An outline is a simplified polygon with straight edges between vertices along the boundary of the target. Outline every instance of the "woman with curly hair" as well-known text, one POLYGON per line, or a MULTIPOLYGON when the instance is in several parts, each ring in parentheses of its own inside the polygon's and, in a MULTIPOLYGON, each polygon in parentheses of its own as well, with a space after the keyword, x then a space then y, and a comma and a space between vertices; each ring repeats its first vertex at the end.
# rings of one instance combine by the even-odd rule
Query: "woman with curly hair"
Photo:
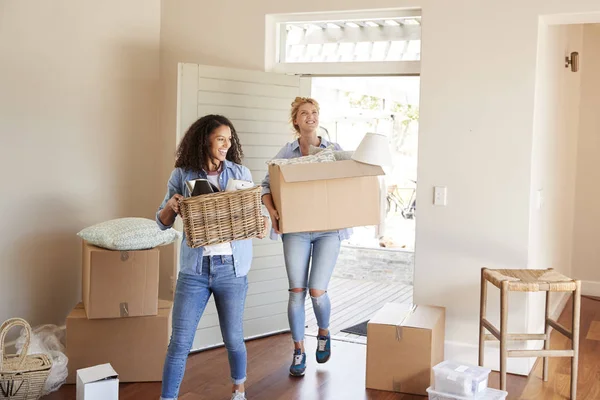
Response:
MULTIPOLYGON (((223 339, 228 355, 232 384, 232 400, 244 400, 247 358, 243 332, 243 314, 248 285, 247 278, 252 258, 252 243, 249 239, 191 249, 183 238, 180 255, 180 267, 175 293, 172 320, 172 333, 164 366, 161 400, 177 399, 184 374, 187 358, 191 348, 199 321, 210 297, 214 295, 223 339)), ((252 182, 250 171, 241 164, 243 153, 236 131, 228 119, 219 115, 206 115, 191 125, 178 147, 175 167, 168 182, 166 195, 156 214, 156 221, 161 229, 168 229, 173 225, 179 210, 178 202, 183 196, 187 181, 201 178, 207 179, 220 190, 225 189, 230 178, 252 182)))

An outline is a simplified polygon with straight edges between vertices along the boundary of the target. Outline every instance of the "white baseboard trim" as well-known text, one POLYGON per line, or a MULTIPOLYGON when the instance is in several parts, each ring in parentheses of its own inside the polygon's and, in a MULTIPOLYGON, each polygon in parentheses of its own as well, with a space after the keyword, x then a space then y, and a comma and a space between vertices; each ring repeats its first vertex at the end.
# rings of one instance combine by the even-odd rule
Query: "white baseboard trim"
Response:
MULTIPOLYGON (((462 342, 445 341, 445 359, 467 363, 473 365, 478 365, 478 356, 479 352, 478 345, 462 342)), ((485 343, 484 366, 495 371, 499 371, 499 342, 495 341, 489 341, 485 343)), ((512 374, 528 376, 531 368, 529 359, 525 358, 509 358, 507 362, 507 372, 512 374)), ((510 349, 525 348, 517 344, 510 349)))
MULTIPOLYGON (((474 365, 478 365, 478 361, 479 349, 478 344, 474 344, 463 342, 445 341, 445 359, 460 361, 474 365)), ((538 358, 508 358, 507 363, 507 372, 513 374, 525 376, 529 375, 538 358)), ((489 341, 485 343, 484 366, 489 368, 495 371, 499 371, 499 342, 495 341, 489 341)), ((509 349, 529 349, 527 350, 540 349, 543 347, 543 341, 523 341, 519 342, 510 342, 509 349)), ((563 311, 570 297, 570 293, 564 293, 550 313, 551 319, 557 319, 563 311)), ((544 332, 543 324, 535 332, 544 332)), ((545 311, 539 310, 543 313, 545 311)))
POLYGON ((600 297, 600 282, 596 281, 582 281, 582 294, 585 295, 589 296, 600 297))
MULTIPOLYGON (((571 292, 565 292, 563 293, 552 293, 551 296, 560 296, 559 300, 556 303, 553 310, 550 310, 550 314, 549 317, 557 321, 564 310, 568 302, 571 297, 571 292)), ((543 341, 527 341, 526 344, 526 350, 541 350, 543 347, 543 341)), ((532 370, 538 358, 527 358, 529 365, 529 370, 532 370)), ((535 328, 538 328, 534 332, 544 333, 545 329, 545 321, 535 328)), ((551 336, 556 333, 552 330, 551 336)))
POLYGON ((557 303, 554 310, 551 311, 550 316, 553 319, 558 320, 558 319, 564 310, 568 301, 570 300, 571 294, 570 292, 564 292, 563 294, 562 292, 562 297, 557 303))

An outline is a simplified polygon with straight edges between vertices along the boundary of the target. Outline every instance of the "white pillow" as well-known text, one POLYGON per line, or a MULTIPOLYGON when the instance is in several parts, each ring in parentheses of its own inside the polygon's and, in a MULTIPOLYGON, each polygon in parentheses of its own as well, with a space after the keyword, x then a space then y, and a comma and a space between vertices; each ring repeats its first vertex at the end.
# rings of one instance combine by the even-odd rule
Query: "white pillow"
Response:
POLYGON ((317 154, 299 157, 287 159, 274 159, 267 163, 269 164, 280 165, 295 164, 310 163, 331 162, 335 162, 335 157, 332 150, 327 149, 317 154))
POLYGON ((83 229, 77 235, 91 244, 100 247, 112 250, 122 250, 120 251, 150 249, 161 245, 165 245, 171 243, 180 237, 181 233, 172 228, 162 231, 158 226, 156 221, 145 218, 129 217, 110 220, 93 225, 83 229))
POLYGON ((354 153, 354 151, 350 151, 336 150, 333 144, 331 144, 325 148, 317 147, 313 145, 310 145, 309 150, 309 155, 313 155, 321 153, 322 151, 329 150, 333 151, 334 156, 336 161, 351 160, 354 153))

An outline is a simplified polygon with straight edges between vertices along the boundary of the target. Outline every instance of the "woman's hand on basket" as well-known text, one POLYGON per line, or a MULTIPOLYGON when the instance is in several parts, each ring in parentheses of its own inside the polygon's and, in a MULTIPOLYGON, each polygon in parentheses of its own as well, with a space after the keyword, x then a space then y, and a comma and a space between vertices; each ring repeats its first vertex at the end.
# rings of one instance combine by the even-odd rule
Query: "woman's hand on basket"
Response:
POLYGON ((166 207, 168 207, 172 210, 177 214, 179 214, 179 201, 184 198, 182 195, 178 194, 174 194, 168 201, 166 205, 166 207))

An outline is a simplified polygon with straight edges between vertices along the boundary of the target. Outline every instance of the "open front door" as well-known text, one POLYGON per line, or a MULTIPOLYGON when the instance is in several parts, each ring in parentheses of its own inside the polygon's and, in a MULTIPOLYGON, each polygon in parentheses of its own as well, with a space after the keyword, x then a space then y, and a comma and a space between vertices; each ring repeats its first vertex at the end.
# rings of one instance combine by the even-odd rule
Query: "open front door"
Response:
MULTIPOLYGON (((287 141, 293 140, 288 121, 291 102, 297 96, 310 96, 310 78, 184 63, 179 63, 178 70, 177 141, 178 144, 189 126, 198 118, 207 114, 221 114, 230 119, 238 133, 245 156, 243 162, 251 171, 255 183, 260 183, 267 171, 267 163, 287 141)), ((289 330, 287 316, 288 286, 281 243, 268 239, 254 240, 252 267, 248 276, 249 286, 244 318, 244 333, 246 338, 258 337, 281 331, 289 330)), ((197 329, 192 351, 223 345, 215 304, 212 296, 197 329)))

